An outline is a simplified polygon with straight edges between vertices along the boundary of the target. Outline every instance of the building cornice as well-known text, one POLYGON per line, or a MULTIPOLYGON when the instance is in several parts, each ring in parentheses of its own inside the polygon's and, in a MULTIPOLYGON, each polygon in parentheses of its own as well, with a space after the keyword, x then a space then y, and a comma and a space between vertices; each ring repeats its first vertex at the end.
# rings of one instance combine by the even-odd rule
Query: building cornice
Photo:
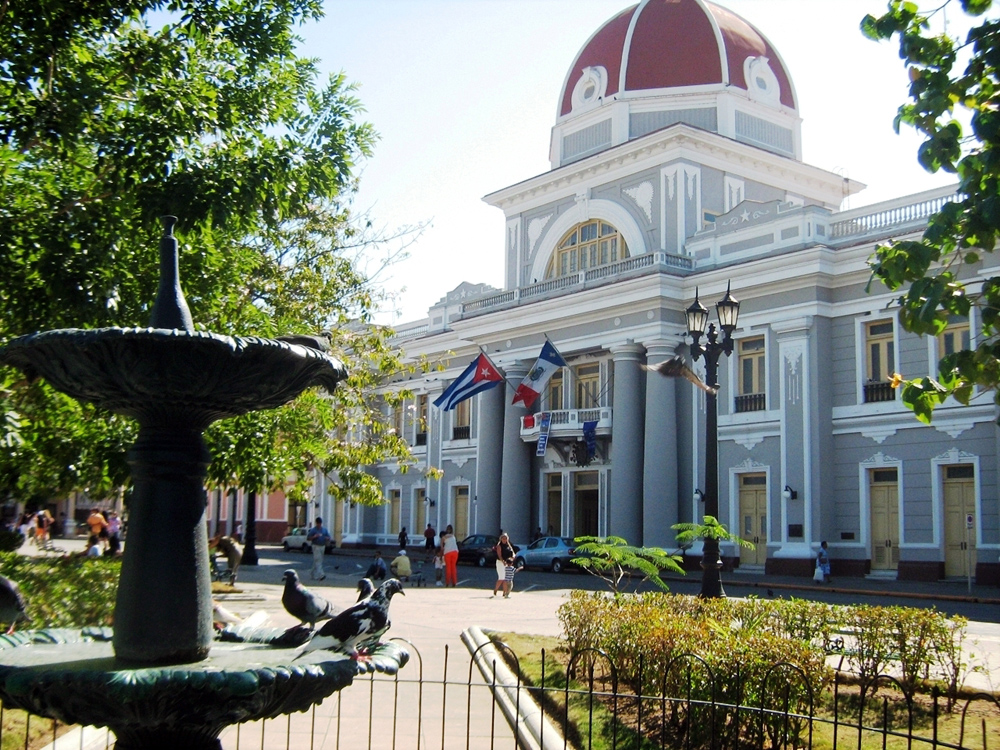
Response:
POLYGON ((666 159, 687 157, 696 162, 752 178, 755 174, 766 175, 770 183, 802 196, 832 207, 839 206, 842 199, 863 189, 863 184, 816 167, 745 144, 723 136, 680 123, 627 142, 576 162, 558 168, 487 195, 482 200, 501 209, 508 215, 563 198, 574 196, 580 188, 597 182, 635 173, 640 168, 653 167, 666 159))

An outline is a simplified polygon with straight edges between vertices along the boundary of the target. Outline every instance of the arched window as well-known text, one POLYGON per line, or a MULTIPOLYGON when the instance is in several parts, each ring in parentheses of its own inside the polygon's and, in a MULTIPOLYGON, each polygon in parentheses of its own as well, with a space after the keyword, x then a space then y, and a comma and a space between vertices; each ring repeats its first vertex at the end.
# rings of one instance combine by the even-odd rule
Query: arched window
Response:
POLYGON ((558 244, 546 271, 546 279, 556 278, 577 273, 584 270, 613 263, 628 257, 628 250, 624 239, 614 226, 599 220, 590 220, 576 226, 566 233, 558 244))

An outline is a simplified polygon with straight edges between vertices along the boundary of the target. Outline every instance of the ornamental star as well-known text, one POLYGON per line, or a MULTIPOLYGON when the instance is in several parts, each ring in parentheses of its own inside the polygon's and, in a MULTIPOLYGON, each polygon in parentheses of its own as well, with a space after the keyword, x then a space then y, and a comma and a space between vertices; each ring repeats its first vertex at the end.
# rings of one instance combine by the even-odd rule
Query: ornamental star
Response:
POLYGON ((745 209, 743 213, 740 215, 741 221, 745 222, 749 220, 750 215, 748 210, 745 209))

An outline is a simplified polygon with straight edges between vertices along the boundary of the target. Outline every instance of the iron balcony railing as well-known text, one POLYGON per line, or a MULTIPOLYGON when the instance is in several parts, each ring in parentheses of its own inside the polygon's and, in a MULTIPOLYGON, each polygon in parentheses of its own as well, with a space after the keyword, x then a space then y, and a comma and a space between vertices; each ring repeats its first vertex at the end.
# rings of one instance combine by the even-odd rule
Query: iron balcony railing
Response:
POLYGON ((735 398, 735 412, 738 413, 760 411, 766 410, 766 394, 762 393, 740 395, 735 398))
POLYGON ((895 401, 895 390, 890 381, 869 381, 863 385, 864 402, 869 403, 895 401))

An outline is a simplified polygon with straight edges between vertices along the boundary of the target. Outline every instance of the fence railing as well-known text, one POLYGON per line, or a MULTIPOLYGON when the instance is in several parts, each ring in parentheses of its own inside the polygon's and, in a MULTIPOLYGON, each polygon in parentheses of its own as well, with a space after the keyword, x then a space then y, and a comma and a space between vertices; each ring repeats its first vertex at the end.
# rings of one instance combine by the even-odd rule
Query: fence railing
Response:
MULTIPOLYGON (((225 750, 331 750, 365 748, 372 750, 477 750, 489 748, 560 750, 687 748, 694 750, 736 750, 825 747, 833 749, 907 747, 982 750, 997 746, 1000 705, 994 695, 979 693, 948 703, 937 689, 921 697, 907 696, 894 676, 880 675, 861 684, 837 672, 832 682, 817 689, 801 668, 789 663, 776 664, 754 677, 716 679, 709 664, 693 654, 679 656, 662 669, 644 671, 638 654, 641 688, 620 681, 618 668, 603 652, 582 651, 568 661, 552 659, 543 649, 531 682, 522 682, 519 658, 503 643, 492 643, 497 649, 484 664, 475 657, 456 658, 449 674, 449 651, 445 645, 442 674, 426 675, 419 651, 410 643, 411 663, 396 675, 371 674, 306 712, 230 727, 219 738, 225 750), (530 718, 540 709, 548 716, 544 722, 530 718)), ((114 737, 105 730, 70 730, 51 720, 29 716, 26 737, 2 737, 3 746, 55 750, 93 750, 114 746, 114 737)))

